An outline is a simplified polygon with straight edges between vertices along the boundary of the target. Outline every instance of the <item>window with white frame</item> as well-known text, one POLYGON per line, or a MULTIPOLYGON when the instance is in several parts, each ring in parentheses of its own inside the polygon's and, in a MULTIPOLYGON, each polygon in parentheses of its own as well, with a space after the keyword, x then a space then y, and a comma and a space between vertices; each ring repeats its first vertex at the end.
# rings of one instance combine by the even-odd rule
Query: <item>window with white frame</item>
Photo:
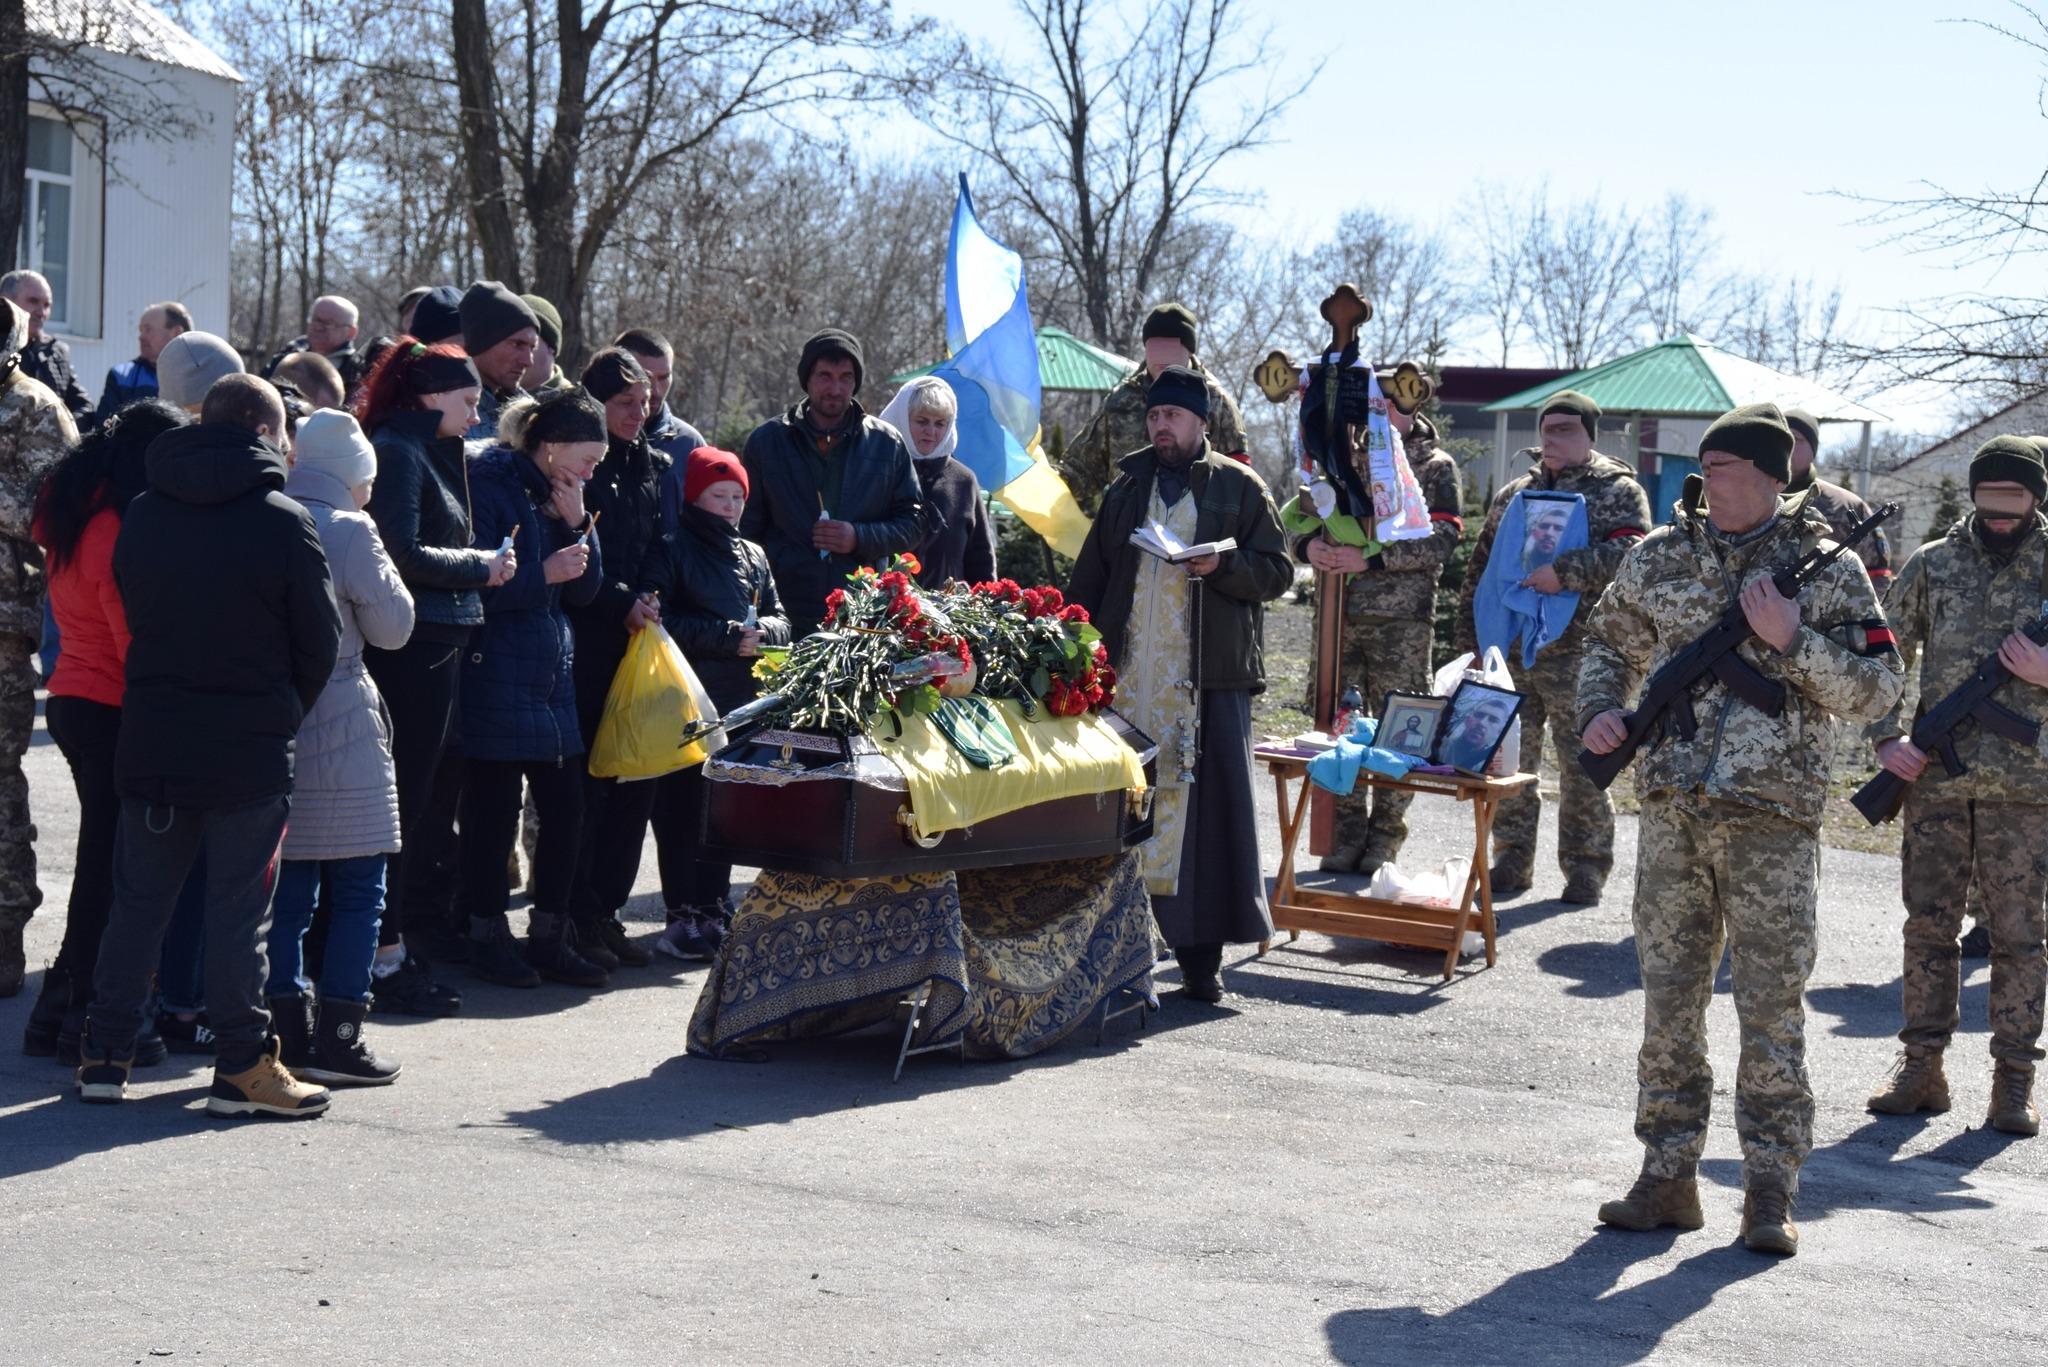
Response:
POLYGON ((49 326, 53 332, 94 338, 100 334, 99 306, 102 181, 97 149, 81 132, 91 133, 90 126, 77 125, 53 111, 30 110, 25 195, 17 260, 48 278, 53 300, 49 326))

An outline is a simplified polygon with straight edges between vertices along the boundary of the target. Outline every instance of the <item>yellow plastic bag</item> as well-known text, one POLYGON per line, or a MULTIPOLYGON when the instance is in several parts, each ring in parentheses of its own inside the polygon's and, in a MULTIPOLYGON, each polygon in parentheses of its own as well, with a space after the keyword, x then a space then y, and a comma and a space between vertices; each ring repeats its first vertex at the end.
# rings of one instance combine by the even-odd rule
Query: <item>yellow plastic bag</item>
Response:
POLYGON ((657 622, 632 634, 623 659, 610 686, 588 762, 589 773, 602 778, 635 779, 656 778, 699 763, 726 743, 720 730, 684 747, 678 744, 685 726, 701 717, 716 718, 717 711, 674 640, 657 622))

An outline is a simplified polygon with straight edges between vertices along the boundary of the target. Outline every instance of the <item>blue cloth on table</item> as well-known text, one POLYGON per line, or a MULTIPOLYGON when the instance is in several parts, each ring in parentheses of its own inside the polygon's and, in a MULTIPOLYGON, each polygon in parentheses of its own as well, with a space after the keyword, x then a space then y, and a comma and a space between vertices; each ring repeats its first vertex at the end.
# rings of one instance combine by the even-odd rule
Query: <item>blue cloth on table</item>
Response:
POLYGON ((1377 723, 1375 718, 1363 717, 1355 720, 1346 735, 1338 738, 1335 746, 1309 760, 1308 773, 1310 781, 1332 793, 1349 796, 1356 787, 1358 773, 1361 768, 1392 778, 1402 778, 1417 765, 1415 760, 1398 752, 1373 745, 1377 723))
POLYGON ((1588 546, 1588 519, 1582 495, 1525 488, 1516 493, 1503 515, 1473 601, 1476 634, 1482 659, 1487 647, 1498 646, 1508 656, 1519 637, 1522 667, 1531 667, 1540 649, 1564 635, 1574 617, 1581 596, 1572 590, 1546 595, 1520 582, 1536 568, 1553 562, 1559 555, 1588 546), (1561 509, 1567 519, 1554 547, 1540 548, 1529 544, 1530 521, 1540 510, 1554 516, 1561 509))

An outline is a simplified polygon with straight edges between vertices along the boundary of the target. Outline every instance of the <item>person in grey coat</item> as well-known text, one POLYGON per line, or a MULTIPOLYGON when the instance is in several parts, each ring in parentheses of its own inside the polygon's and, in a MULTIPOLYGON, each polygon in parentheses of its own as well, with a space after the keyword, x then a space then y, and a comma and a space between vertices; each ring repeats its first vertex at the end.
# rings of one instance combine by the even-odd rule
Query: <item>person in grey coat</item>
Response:
POLYGON ((330 565, 344 632, 333 673, 299 729, 293 801, 274 893, 268 993, 286 1067, 300 1077, 332 1085, 380 1085, 394 1080, 400 1065, 375 1056, 362 1037, 384 899, 387 859, 400 849, 399 807, 388 712, 362 658, 365 645, 392 651, 406 644, 415 623, 414 603, 364 506, 368 503, 377 467, 375 450, 351 415, 321 409, 301 423, 285 494, 303 505, 314 521, 330 565), (332 916, 315 1001, 300 947, 324 888, 332 916))

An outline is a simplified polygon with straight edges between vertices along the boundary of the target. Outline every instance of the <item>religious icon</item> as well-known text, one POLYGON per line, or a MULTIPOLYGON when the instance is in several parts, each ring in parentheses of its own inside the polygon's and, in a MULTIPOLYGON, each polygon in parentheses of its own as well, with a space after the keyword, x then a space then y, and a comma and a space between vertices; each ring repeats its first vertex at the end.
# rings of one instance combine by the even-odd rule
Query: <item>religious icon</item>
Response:
POLYGON ((1375 745, 1426 762, 1430 758, 1440 722, 1449 705, 1449 698, 1397 692, 1389 692, 1383 702, 1380 723, 1375 735, 1375 745))

